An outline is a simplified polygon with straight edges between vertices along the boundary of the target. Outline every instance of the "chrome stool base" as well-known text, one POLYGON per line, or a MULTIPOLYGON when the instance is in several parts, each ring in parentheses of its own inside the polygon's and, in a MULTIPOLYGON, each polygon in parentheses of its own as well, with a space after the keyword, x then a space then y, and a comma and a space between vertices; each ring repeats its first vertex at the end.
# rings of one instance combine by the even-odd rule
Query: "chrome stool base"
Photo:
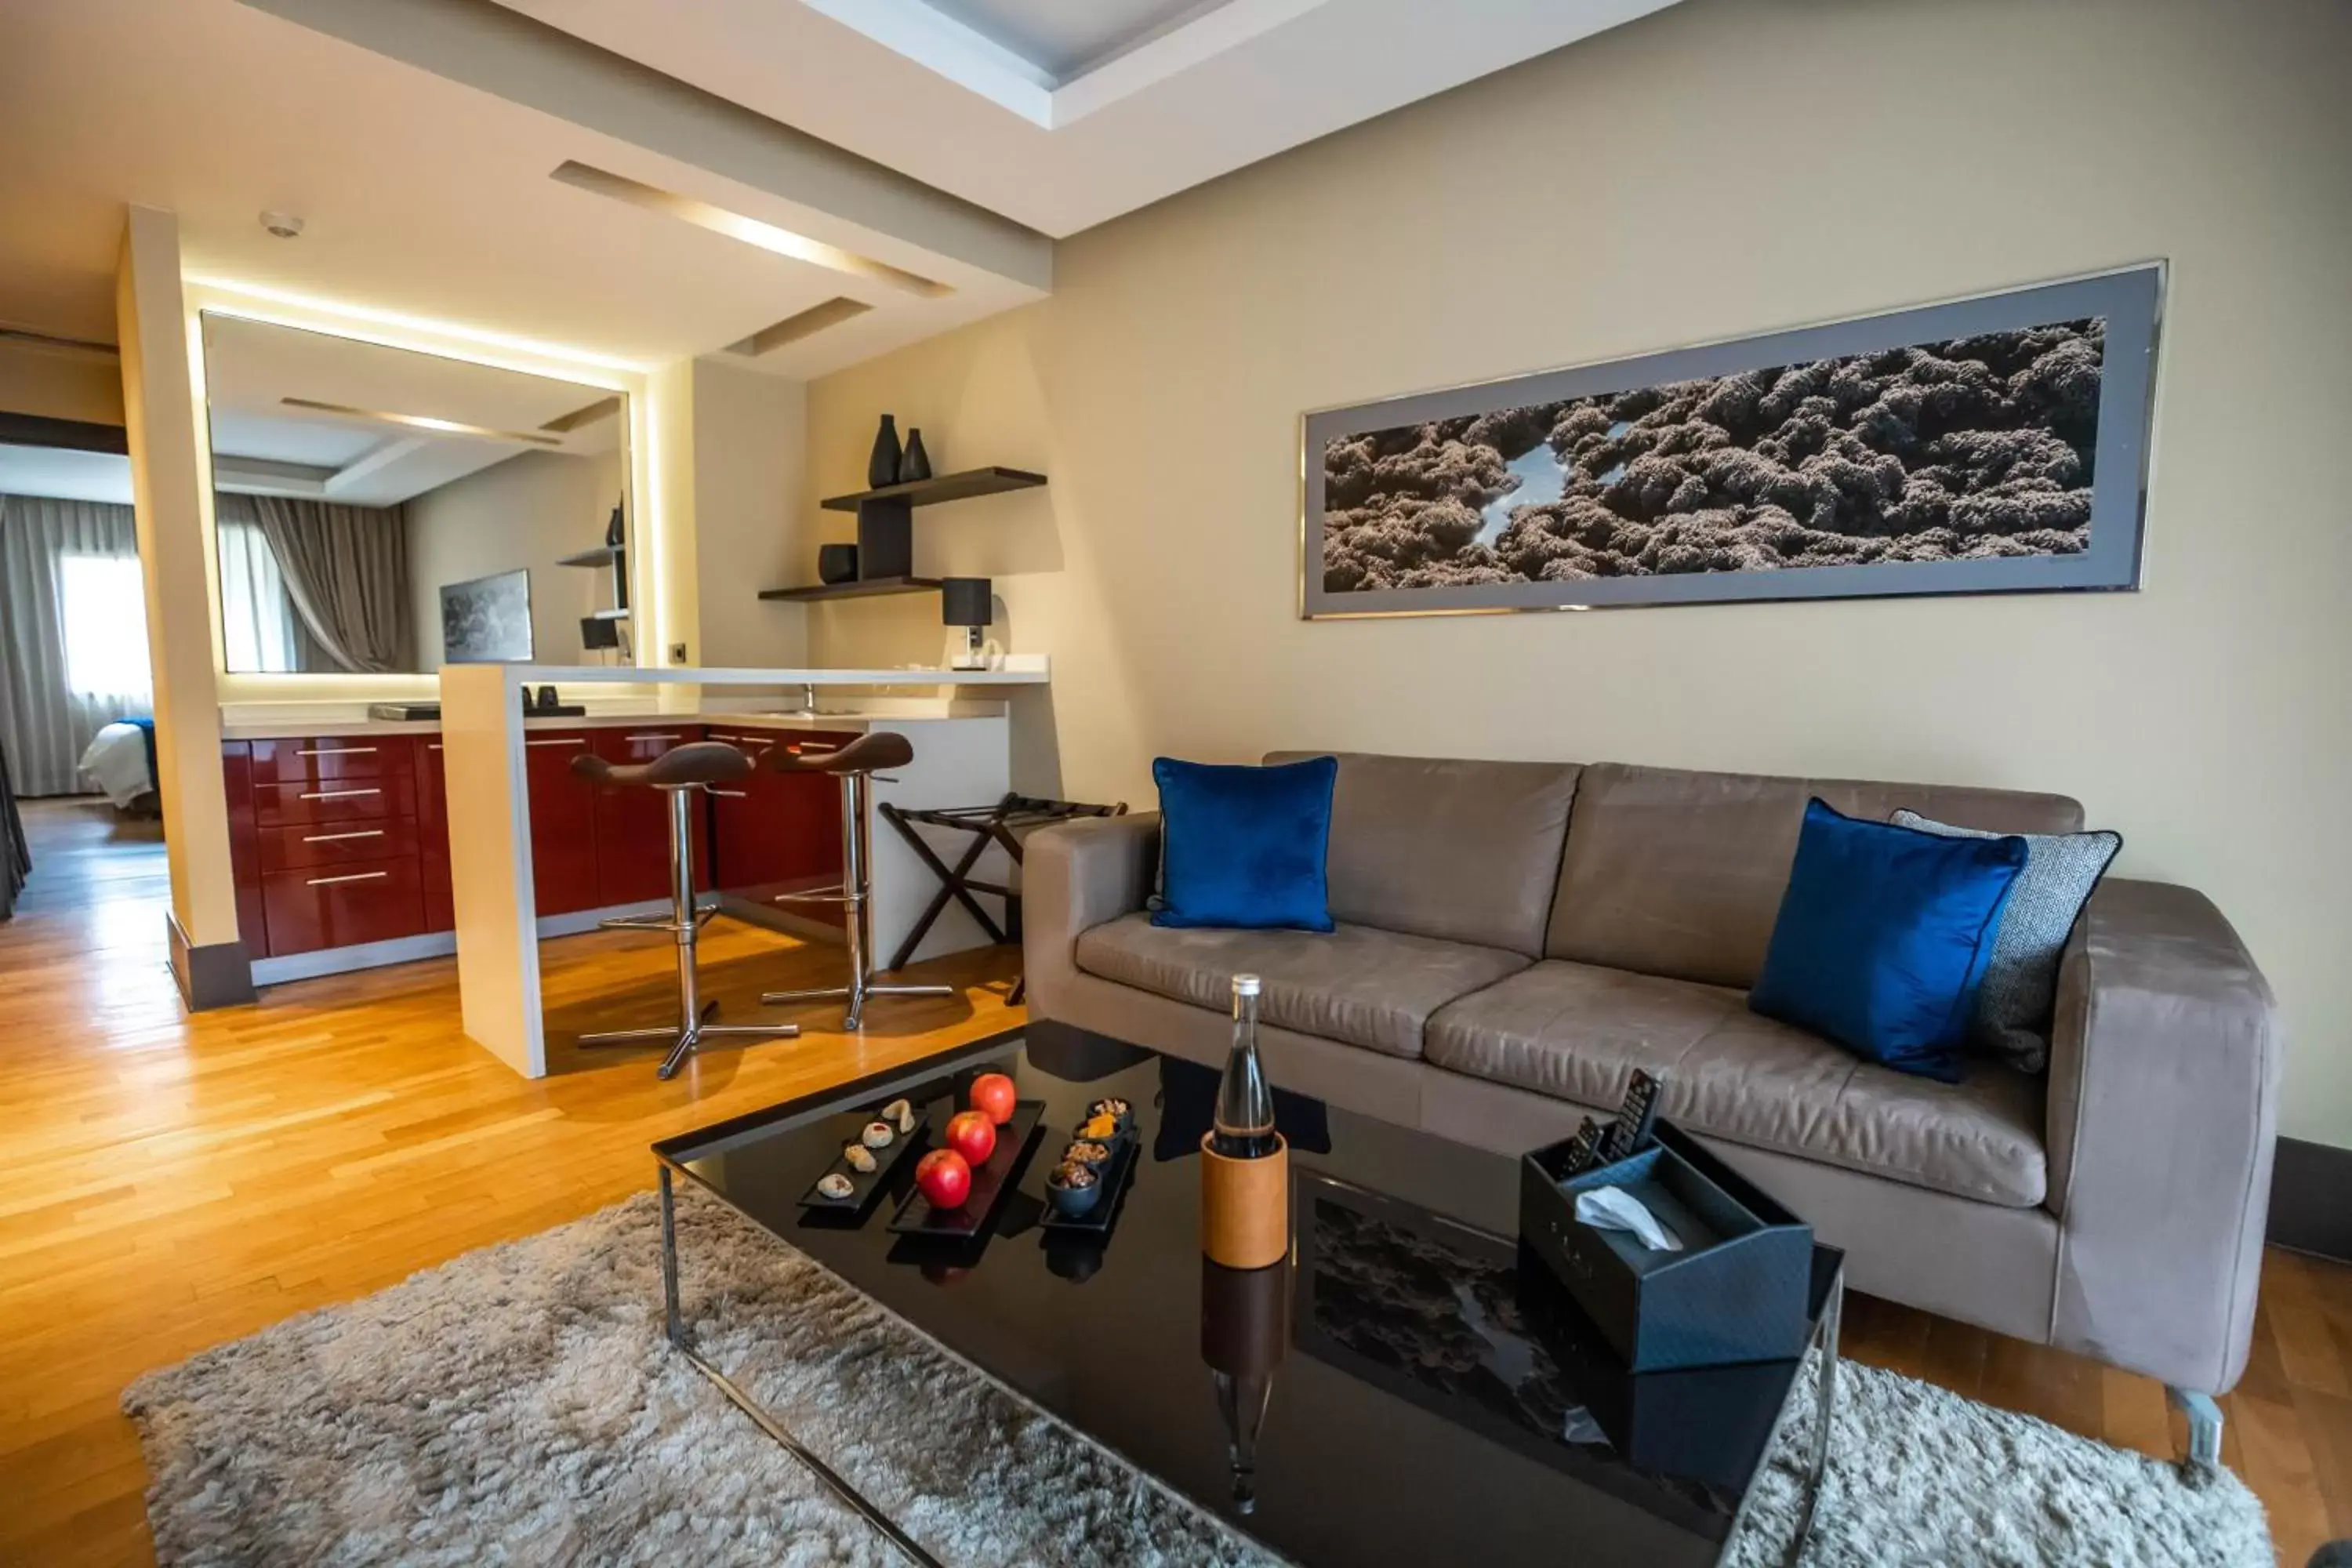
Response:
POLYGON ((791 1038, 801 1034, 797 1024, 722 1025, 708 1023, 719 1003, 700 998, 697 956, 699 930, 718 912, 698 907, 692 875, 690 790, 699 785, 661 785, 669 797, 672 851, 672 908, 669 915, 613 917, 599 921, 600 929, 668 932, 676 939, 679 1020, 673 1025, 588 1033, 575 1037, 574 1045, 583 1048, 634 1046, 660 1041, 674 1042, 656 1071, 659 1079, 669 1080, 707 1039, 725 1037, 791 1038))
POLYGON ((844 875, 841 883, 828 889, 777 895, 774 902, 834 904, 842 907, 849 973, 847 984, 766 993, 761 998, 762 1005, 843 999, 846 1004, 841 1027, 853 1032, 860 1028, 866 1002, 871 998, 950 997, 957 989, 944 984, 876 984, 872 966, 869 788, 874 766, 903 765, 911 756, 902 738, 876 733, 843 750, 839 770, 820 764, 785 769, 790 772, 834 772, 841 784, 843 798, 842 845, 844 875), (863 768, 855 765, 858 752, 887 739, 898 746, 895 755, 883 755, 863 768))

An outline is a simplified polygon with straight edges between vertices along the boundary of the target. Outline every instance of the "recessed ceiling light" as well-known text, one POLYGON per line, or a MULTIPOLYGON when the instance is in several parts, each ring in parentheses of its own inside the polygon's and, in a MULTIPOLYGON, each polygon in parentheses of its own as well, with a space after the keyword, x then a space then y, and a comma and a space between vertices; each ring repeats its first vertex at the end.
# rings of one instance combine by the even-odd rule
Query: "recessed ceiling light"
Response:
POLYGON ((560 438, 543 434, 504 431, 436 417, 363 409, 347 405, 295 396, 281 396, 280 403, 288 406, 450 434, 558 447, 564 444, 560 438))
POLYGON ((291 239, 299 237, 304 230, 306 221, 299 216, 274 210, 264 210, 259 216, 260 224, 270 235, 282 239, 291 239))
POLYGON ((769 251, 846 274, 871 279, 927 299, 951 294, 951 287, 890 265, 710 204, 572 161, 567 161, 551 172, 550 177, 571 186, 684 221, 769 251))

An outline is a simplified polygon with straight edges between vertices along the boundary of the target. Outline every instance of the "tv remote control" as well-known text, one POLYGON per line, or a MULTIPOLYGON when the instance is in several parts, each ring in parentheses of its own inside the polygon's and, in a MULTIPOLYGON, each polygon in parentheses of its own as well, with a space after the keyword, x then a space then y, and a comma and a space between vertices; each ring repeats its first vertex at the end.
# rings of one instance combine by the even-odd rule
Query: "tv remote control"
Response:
POLYGON ((1629 1157, 1652 1143, 1663 1088, 1663 1079, 1646 1071, 1635 1070, 1617 1116, 1611 1125, 1604 1157, 1612 1162, 1629 1157))
POLYGON ((1587 1116, 1571 1140, 1564 1158, 1563 1179, 1571 1179, 1598 1164, 1604 1136, 1602 1125, 1591 1116, 1587 1116))

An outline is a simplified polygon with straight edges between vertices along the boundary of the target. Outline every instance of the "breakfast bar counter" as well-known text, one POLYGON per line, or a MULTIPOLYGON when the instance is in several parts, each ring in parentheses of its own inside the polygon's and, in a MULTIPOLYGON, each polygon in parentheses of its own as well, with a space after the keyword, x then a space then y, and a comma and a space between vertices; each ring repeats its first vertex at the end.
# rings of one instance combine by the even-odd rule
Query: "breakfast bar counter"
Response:
MULTIPOLYGON (((914 748, 913 762, 875 780, 874 799, 910 809, 992 803, 1010 788, 1009 721, 991 689, 1044 685, 1049 675, 1042 656, 1013 656, 1006 668, 982 670, 656 668, 491 664, 446 666, 442 671, 440 731, 463 1027, 469 1037, 527 1077, 544 1076, 549 1059, 541 992, 540 941, 591 928, 604 915, 648 912, 654 905, 621 904, 547 918, 539 879, 562 871, 534 864, 533 779, 556 768, 553 747, 585 748, 589 732, 619 725, 662 730, 640 738, 657 743, 690 726, 760 757, 778 731, 901 733, 914 748), (525 711, 519 689, 553 686, 588 713, 551 718, 525 711), (842 692, 881 688, 950 689, 948 700, 876 699, 851 707, 842 692), (626 704, 598 703, 580 688, 627 686, 626 704)), ((936 890, 936 879, 894 833, 872 836, 872 933, 877 952, 894 952, 936 890)), ((988 939, 960 909, 934 926, 914 956, 919 959, 984 944, 988 939)), ((713 802, 722 812, 756 813, 759 803, 738 796, 713 802)), ((554 843, 541 832, 541 853, 554 843)))

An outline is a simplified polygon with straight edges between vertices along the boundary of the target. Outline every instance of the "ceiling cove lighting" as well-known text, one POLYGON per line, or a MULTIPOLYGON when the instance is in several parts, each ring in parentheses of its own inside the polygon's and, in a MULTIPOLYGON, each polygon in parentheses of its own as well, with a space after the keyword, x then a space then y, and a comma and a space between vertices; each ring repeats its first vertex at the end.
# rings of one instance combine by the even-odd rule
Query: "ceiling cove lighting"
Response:
POLYGON ((777 321, 728 346, 727 353, 746 357, 760 357, 789 343, 803 340, 827 328, 867 312, 872 307, 848 297, 836 297, 777 321))
POLYGON ((950 287, 890 265, 716 205, 572 161, 567 161, 550 173, 551 180, 682 221, 777 254, 849 275, 876 280, 923 298, 940 298, 954 292, 950 287))
POLYGON ((364 409, 297 396, 282 396, 279 403, 291 407, 443 433, 560 448, 564 444, 560 437, 534 433, 503 431, 436 417, 364 409))
POLYGON ((596 370, 598 375, 567 372, 574 379, 614 387, 613 373, 643 376, 651 367, 646 363, 529 338, 494 332, 467 325, 314 297, 250 282, 189 273, 184 281, 202 290, 285 307, 299 314, 245 306, 233 300, 200 299, 201 310, 315 331, 388 347, 460 359, 526 374, 547 376, 553 374, 548 362, 596 370), (476 348, 530 356, 541 363, 495 358, 475 352, 460 353, 451 347, 452 341, 476 348), (390 329, 390 332, 361 330, 369 328, 390 329))

